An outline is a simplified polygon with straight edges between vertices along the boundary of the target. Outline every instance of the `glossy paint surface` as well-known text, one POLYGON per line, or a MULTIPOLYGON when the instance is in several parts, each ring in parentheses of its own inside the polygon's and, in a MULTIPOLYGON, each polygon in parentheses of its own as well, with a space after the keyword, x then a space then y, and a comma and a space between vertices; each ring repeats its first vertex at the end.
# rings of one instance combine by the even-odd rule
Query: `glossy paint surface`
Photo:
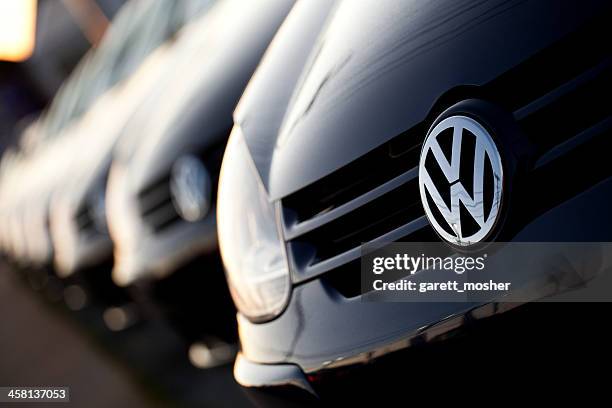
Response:
POLYGON ((280 198, 321 178, 424 120, 438 98, 456 87, 484 85, 537 52, 558 40, 601 11, 606 2, 596 1, 581 2, 548 0, 533 2, 527 1, 366 0, 358 2, 344 1, 339 3, 310 1, 298 5, 273 43, 237 108, 234 121, 241 126, 262 179, 272 199, 280 198))
MULTIPOLYGON (((408 347, 414 337, 422 335, 425 330, 442 322, 452 322, 451 329, 456 320, 479 305, 471 303, 421 303, 417 302, 375 303, 362 302, 359 297, 345 298, 322 280, 317 279, 294 288, 289 305, 285 312, 275 320, 262 324, 251 323, 246 318, 239 316, 239 330, 243 354, 248 360, 259 363, 289 363, 296 364, 308 373, 345 364, 364 363, 395 349, 408 347)), ((612 178, 608 180, 539 218, 524 228, 516 237, 517 241, 530 242, 565 241, 578 240, 606 242, 612 240, 612 214, 606 210, 612 191, 612 178)))

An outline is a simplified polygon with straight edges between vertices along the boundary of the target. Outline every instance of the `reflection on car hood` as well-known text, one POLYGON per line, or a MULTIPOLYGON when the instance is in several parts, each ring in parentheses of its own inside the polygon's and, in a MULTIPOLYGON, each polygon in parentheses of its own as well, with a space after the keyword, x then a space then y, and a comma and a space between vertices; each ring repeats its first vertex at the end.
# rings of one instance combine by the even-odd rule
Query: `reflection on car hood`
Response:
POLYGON ((235 122, 242 127, 248 145, 263 182, 272 198, 277 199, 297 190, 328 174, 423 121, 438 98, 446 92, 460 86, 482 86, 572 31, 602 9, 603 1, 561 2, 556 0, 526 1, 384 0, 344 1, 333 7, 328 0, 302 2, 292 13, 253 78, 235 113, 235 122))

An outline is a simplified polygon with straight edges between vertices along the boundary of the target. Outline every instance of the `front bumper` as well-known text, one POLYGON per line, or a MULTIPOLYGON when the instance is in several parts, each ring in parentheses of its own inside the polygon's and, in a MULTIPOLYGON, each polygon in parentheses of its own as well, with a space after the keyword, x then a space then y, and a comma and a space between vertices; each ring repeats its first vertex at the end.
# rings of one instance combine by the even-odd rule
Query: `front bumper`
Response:
POLYGON ((70 202, 61 200, 53 203, 50 220, 50 227, 54 248, 54 263, 58 275, 63 278, 70 276, 80 270, 98 265, 110 259, 112 255, 112 241, 106 232, 99 231, 93 226, 84 229, 77 226, 77 206, 70 202))
MULTIPOLYGON (((404 377, 397 375, 409 366, 423 374, 422 370, 417 367, 417 360, 414 353, 420 353, 426 348, 434 349, 450 341, 455 337, 469 332, 487 336, 491 333, 495 336, 502 325, 508 329, 508 320, 518 320, 514 316, 509 319, 499 316, 516 308, 519 304, 495 304, 491 303, 470 309, 463 313, 444 319, 440 322, 416 329, 387 344, 383 341, 375 342, 353 357, 344 359, 337 356, 335 360, 326 360, 320 369, 305 370, 294 364, 273 364, 257 363, 250 360, 242 353, 238 354, 234 367, 234 378, 254 399, 265 400, 270 392, 275 393, 282 389, 291 401, 300 401, 337 399, 360 398, 360 392, 369 393, 382 390, 393 391, 398 389, 404 377)), ((433 361, 423 363, 426 368, 433 361)))
MULTIPOLYGON (((291 300, 285 312, 273 321, 257 325, 239 314, 238 318, 243 357, 256 366, 261 365, 278 365, 291 364, 299 368, 307 378, 315 378, 327 371, 354 367, 375 361, 383 356, 443 337, 469 323, 500 314, 518 305, 512 303, 486 304, 462 303, 365 303, 358 297, 346 298, 334 289, 323 277, 294 286, 291 300)), ((538 217, 516 235, 515 240, 526 242, 551 242, 592 241, 607 242, 612 240, 612 214, 606 210, 612 196, 612 178, 608 178, 595 186, 538 217)), ((257 383, 256 378, 269 378, 253 369, 243 370, 241 361, 236 367, 236 379, 245 386, 258 387, 273 387, 279 380, 265 384, 257 383)), ((357 280, 360 272, 354 270, 357 280)), ((501 328, 511 333, 512 329, 501 328)))
POLYGON ((610 359, 600 354, 607 346, 605 336, 597 336, 597 329, 609 312, 596 304, 538 304, 525 305, 484 319, 472 319, 467 315, 464 324, 443 334, 418 337, 410 346, 369 361, 308 374, 293 365, 267 365, 250 362, 242 355, 235 361, 234 376, 251 397, 258 400, 269 400, 282 389, 285 402, 305 400, 305 395, 316 401, 348 403, 362 401, 373 396, 382 402, 391 397, 395 404, 398 399, 425 396, 434 399, 440 396, 428 392, 434 388, 448 395, 462 395, 470 390, 494 389, 512 384, 519 372, 522 384, 540 385, 544 374, 556 372, 567 378, 579 367, 585 372, 595 366, 606 367, 610 359), (262 379, 275 386, 262 386, 257 383, 262 379))
POLYGON ((113 270, 113 280, 120 285, 126 286, 137 280, 150 278, 159 279, 166 277, 182 265, 202 254, 211 252, 217 249, 216 228, 214 217, 209 217, 200 222, 190 223, 181 221, 161 235, 155 235, 143 229, 140 234, 135 230, 130 233, 135 235, 129 240, 135 244, 127 247, 118 241, 115 251, 115 264, 113 270))

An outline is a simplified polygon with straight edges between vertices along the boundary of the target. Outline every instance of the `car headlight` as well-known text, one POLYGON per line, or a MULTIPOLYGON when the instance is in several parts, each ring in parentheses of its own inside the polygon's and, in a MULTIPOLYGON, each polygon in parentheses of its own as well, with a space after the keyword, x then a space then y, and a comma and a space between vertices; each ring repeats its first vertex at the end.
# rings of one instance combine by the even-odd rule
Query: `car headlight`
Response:
POLYGON ((231 293, 238 310, 250 319, 259 321, 273 318, 281 312, 287 303, 290 291, 289 273, 284 245, 279 234, 274 204, 270 201, 252 161, 239 127, 234 127, 228 142, 221 169, 218 194, 217 215, 219 242, 222 256, 231 293))

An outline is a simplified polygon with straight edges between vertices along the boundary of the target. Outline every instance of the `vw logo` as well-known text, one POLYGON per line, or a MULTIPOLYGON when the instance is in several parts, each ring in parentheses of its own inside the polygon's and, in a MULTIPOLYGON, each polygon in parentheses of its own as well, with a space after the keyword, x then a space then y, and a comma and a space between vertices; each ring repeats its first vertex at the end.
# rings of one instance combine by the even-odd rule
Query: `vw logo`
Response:
POLYGON ((427 218, 439 236, 448 242, 460 246, 467 246, 483 241, 488 238, 495 225, 500 213, 503 183, 503 170, 500 155, 495 142, 487 130, 477 120, 464 116, 452 116, 442 120, 429 132, 422 149, 419 165, 419 186, 421 199, 427 218))
POLYGON ((197 157, 191 155, 187 155, 178 159, 173 165, 170 182, 170 189, 173 203, 180 216, 187 221, 193 222, 202 219, 208 212, 210 208, 211 182, 209 174, 204 165, 197 157))

